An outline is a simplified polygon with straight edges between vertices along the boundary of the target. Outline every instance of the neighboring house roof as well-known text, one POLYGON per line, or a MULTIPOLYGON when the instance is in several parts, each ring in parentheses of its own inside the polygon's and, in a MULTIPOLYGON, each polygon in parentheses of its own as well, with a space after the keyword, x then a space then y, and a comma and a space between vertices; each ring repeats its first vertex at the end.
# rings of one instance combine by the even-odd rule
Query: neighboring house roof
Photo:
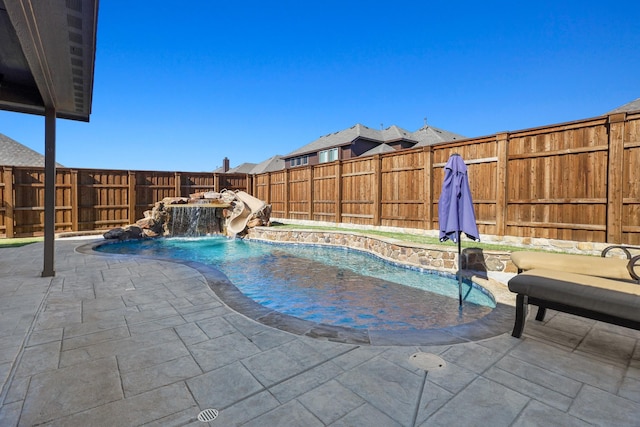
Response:
POLYGON ((379 145, 370 150, 369 150, 364 153, 360 155, 362 156, 368 156, 378 154, 382 154, 397 151, 392 147, 390 146, 385 143, 383 143, 379 145))
POLYGON ((640 110, 640 98, 637 99, 621 106, 617 108, 606 113, 604 114, 607 115, 619 113, 635 111, 640 110))
POLYGON ((390 126, 390 127, 380 131, 383 141, 387 142, 400 140, 405 139, 410 139, 411 133, 406 130, 399 127, 395 125, 390 126))
POLYGON ((258 174, 270 172, 277 171, 285 169, 285 162, 281 155, 275 155, 256 165, 249 173, 252 174, 258 174))
POLYGON ((312 142, 282 157, 287 158, 299 155, 317 152, 326 149, 343 145, 347 145, 359 138, 363 138, 383 142, 383 139, 380 131, 372 129, 360 124, 357 124, 349 128, 323 136, 312 142))
POLYGON ((419 141, 414 147, 418 147, 427 146, 442 142, 448 142, 467 138, 465 136, 431 126, 425 126, 411 134, 411 139, 419 141))
MULTIPOLYGON (((37 152, 2 134, 0 134, 0 165, 9 166, 44 167, 45 156, 37 152)), ((57 167, 64 167, 57 163, 57 167)))
POLYGON ((227 172, 230 173, 251 173, 251 170, 258 164, 252 163, 243 163, 231 169, 227 172))
POLYGON ((410 132, 404 129, 394 125, 382 130, 378 130, 372 129, 360 124, 356 124, 350 128, 329 134, 321 137, 316 140, 293 151, 282 157, 288 158, 316 152, 330 148, 350 144, 358 138, 362 138, 378 142, 381 144, 401 140, 413 141, 418 146, 422 146, 431 145, 437 143, 467 138, 464 136, 430 126, 426 126, 414 132, 410 132))
MULTIPOLYGON (((257 165, 252 163, 244 163, 234 168, 230 168, 226 173, 239 173, 258 174, 286 169, 286 159, 313 153, 332 148, 347 145, 358 139, 365 139, 379 144, 365 152, 361 156, 387 153, 397 151, 387 143, 402 141, 408 141, 416 147, 431 145, 436 143, 452 141, 467 138, 458 134, 430 126, 425 126, 413 133, 395 125, 381 130, 376 130, 360 124, 355 124, 349 128, 322 136, 314 141, 295 150, 284 156, 278 155, 273 156, 257 165)), ((220 167, 212 172, 216 173, 225 173, 224 168, 220 167)))
POLYGON ((224 172, 224 168, 222 167, 218 168, 212 172, 217 173, 252 173, 251 170, 256 166, 258 166, 254 163, 243 163, 233 168, 231 168, 226 172, 224 172))

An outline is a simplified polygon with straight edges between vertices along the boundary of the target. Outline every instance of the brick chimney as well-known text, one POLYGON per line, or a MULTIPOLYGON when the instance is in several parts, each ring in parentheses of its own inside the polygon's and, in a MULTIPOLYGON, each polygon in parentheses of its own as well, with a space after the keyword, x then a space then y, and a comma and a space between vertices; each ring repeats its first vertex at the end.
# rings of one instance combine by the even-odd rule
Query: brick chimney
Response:
POLYGON ((228 172, 230 168, 229 160, 226 156, 223 160, 223 172, 228 172))

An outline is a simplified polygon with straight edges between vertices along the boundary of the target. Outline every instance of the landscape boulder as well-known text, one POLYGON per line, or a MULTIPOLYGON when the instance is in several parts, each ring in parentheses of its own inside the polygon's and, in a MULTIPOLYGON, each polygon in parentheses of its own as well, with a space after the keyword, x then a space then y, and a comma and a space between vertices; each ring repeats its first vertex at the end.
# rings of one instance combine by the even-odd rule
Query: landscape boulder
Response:
MULTIPOLYGON (((173 235, 169 229, 170 214, 166 206, 192 204, 206 204, 217 203, 228 207, 216 209, 216 221, 220 221, 220 231, 224 230, 222 223, 241 210, 244 204, 236 199, 235 192, 227 190, 221 192, 207 191, 193 193, 186 197, 166 197, 155 203, 151 210, 144 211, 143 218, 136 221, 136 223, 122 228, 114 228, 102 234, 105 239, 121 240, 151 238, 173 235)), ((246 228, 252 228, 258 226, 270 226, 271 205, 266 205, 260 211, 254 212, 248 220, 246 228)))

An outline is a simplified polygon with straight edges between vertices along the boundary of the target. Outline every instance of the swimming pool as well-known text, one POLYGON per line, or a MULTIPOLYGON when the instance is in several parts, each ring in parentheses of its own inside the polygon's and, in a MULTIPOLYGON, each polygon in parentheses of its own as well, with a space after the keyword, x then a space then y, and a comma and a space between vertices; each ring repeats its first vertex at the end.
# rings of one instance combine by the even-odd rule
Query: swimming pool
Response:
POLYGON ((297 244, 276 244, 213 236, 197 238, 169 238, 121 242, 101 245, 96 249, 101 252, 193 261, 210 265, 224 273, 243 294, 269 309, 305 320, 322 324, 369 330, 402 330, 440 328, 459 325, 475 321, 489 314, 495 307, 495 302, 489 293, 467 281, 463 282, 464 307, 460 311, 458 305, 458 283, 453 275, 434 271, 403 267, 362 251, 344 248, 297 244))

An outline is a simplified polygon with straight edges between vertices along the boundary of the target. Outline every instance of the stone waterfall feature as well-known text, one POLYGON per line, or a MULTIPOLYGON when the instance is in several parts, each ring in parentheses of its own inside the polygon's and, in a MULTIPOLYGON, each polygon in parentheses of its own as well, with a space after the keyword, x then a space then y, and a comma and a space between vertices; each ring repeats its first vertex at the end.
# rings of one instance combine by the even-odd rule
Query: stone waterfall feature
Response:
POLYGON ((219 193, 211 191, 191 194, 189 198, 181 197, 168 197, 156 203, 152 210, 143 212, 145 217, 126 227, 109 230, 103 234, 105 239, 116 239, 120 240, 158 237, 163 236, 201 236, 219 234, 231 236, 242 235, 246 233, 247 228, 270 224, 271 206, 243 191, 232 192, 226 189, 219 193))
POLYGON ((230 206, 227 204, 180 204, 165 206, 167 214, 166 230, 170 236, 184 236, 191 237, 216 234, 224 234, 225 230, 225 221, 224 210, 230 206))

